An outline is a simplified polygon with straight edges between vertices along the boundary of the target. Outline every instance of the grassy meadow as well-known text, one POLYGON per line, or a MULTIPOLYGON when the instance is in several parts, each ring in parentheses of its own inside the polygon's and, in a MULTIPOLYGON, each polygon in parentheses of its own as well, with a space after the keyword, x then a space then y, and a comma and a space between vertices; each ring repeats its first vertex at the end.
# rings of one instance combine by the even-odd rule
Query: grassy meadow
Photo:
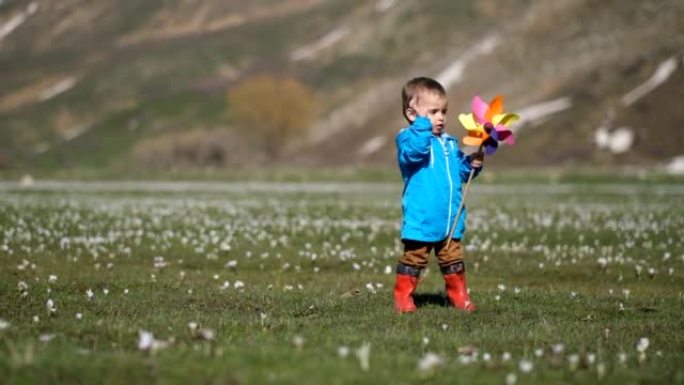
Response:
POLYGON ((684 185, 633 183, 537 183, 477 184, 471 189, 466 247, 469 287, 479 310, 469 315, 445 306, 442 281, 434 259, 417 293, 418 314, 396 315, 392 309, 393 269, 401 249, 399 238, 401 185, 393 183, 157 183, 153 182, 47 183, 25 189, 4 181, 0 186, 0 377, 5 384, 82 383, 323 384, 474 384, 669 384, 684 383, 684 185))

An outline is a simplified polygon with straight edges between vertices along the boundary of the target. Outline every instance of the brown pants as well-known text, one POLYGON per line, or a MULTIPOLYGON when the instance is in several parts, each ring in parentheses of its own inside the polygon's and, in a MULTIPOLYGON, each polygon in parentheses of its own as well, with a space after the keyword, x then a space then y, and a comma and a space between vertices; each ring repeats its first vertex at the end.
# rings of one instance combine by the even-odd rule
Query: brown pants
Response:
POLYGON ((428 243, 409 240, 402 240, 404 247, 404 252, 398 261, 402 264, 418 268, 423 268, 427 266, 429 253, 434 249, 438 260, 439 266, 444 268, 463 260, 463 254, 460 241, 455 239, 451 241, 448 249, 446 248, 446 240, 433 243, 428 243))

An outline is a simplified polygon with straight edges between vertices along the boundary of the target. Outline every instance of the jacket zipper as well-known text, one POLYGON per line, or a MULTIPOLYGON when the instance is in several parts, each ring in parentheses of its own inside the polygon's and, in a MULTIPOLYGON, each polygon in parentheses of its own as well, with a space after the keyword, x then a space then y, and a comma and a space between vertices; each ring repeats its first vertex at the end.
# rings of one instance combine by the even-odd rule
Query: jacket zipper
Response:
POLYGON ((451 209, 452 209, 451 205, 453 194, 453 183, 452 178, 450 172, 449 162, 448 151, 443 138, 439 138, 440 143, 442 147, 445 158, 446 170, 447 175, 449 183, 450 190, 448 204, 449 208, 448 211, 447 224, 445 234, 445 236, 448 236, 450 231, 451 209))

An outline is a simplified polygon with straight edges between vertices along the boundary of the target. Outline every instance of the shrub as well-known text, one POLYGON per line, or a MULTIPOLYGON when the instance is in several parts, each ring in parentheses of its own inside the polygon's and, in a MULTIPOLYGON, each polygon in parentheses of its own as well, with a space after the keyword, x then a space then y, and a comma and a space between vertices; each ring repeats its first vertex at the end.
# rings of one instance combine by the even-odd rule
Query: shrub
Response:
POLYGON ((228 93, 228 101, 232 120, 235 125, 246 133, 255 146, 262 149, 269 158, 277 158, 283 148, 293 139, 305 134, 312 122, 315 112, 315 105, 314 94, 310 89, 294 78, 284 77, 277 77, 270 75, 258 75, 245 80, 233 88, 228 93))

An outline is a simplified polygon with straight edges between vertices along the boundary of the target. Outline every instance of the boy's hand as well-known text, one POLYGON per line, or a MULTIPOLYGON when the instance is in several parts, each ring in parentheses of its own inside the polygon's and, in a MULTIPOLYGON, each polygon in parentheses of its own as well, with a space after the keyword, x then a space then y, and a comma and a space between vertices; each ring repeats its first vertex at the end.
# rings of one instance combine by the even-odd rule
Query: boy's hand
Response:
POLYGON ((470 163, 471 167, 476 168, 480 168, 483 166, 484 158, 484 154, 481 150, 470 155, 470 159, 471 161, 470 163))
POLYGON ((428 118, 428 114, 425 108, 420 105, 420 95, 417 95, 409 104, 408 113, 409 119, 412 123, 417 117, 423 117, 428 118))

